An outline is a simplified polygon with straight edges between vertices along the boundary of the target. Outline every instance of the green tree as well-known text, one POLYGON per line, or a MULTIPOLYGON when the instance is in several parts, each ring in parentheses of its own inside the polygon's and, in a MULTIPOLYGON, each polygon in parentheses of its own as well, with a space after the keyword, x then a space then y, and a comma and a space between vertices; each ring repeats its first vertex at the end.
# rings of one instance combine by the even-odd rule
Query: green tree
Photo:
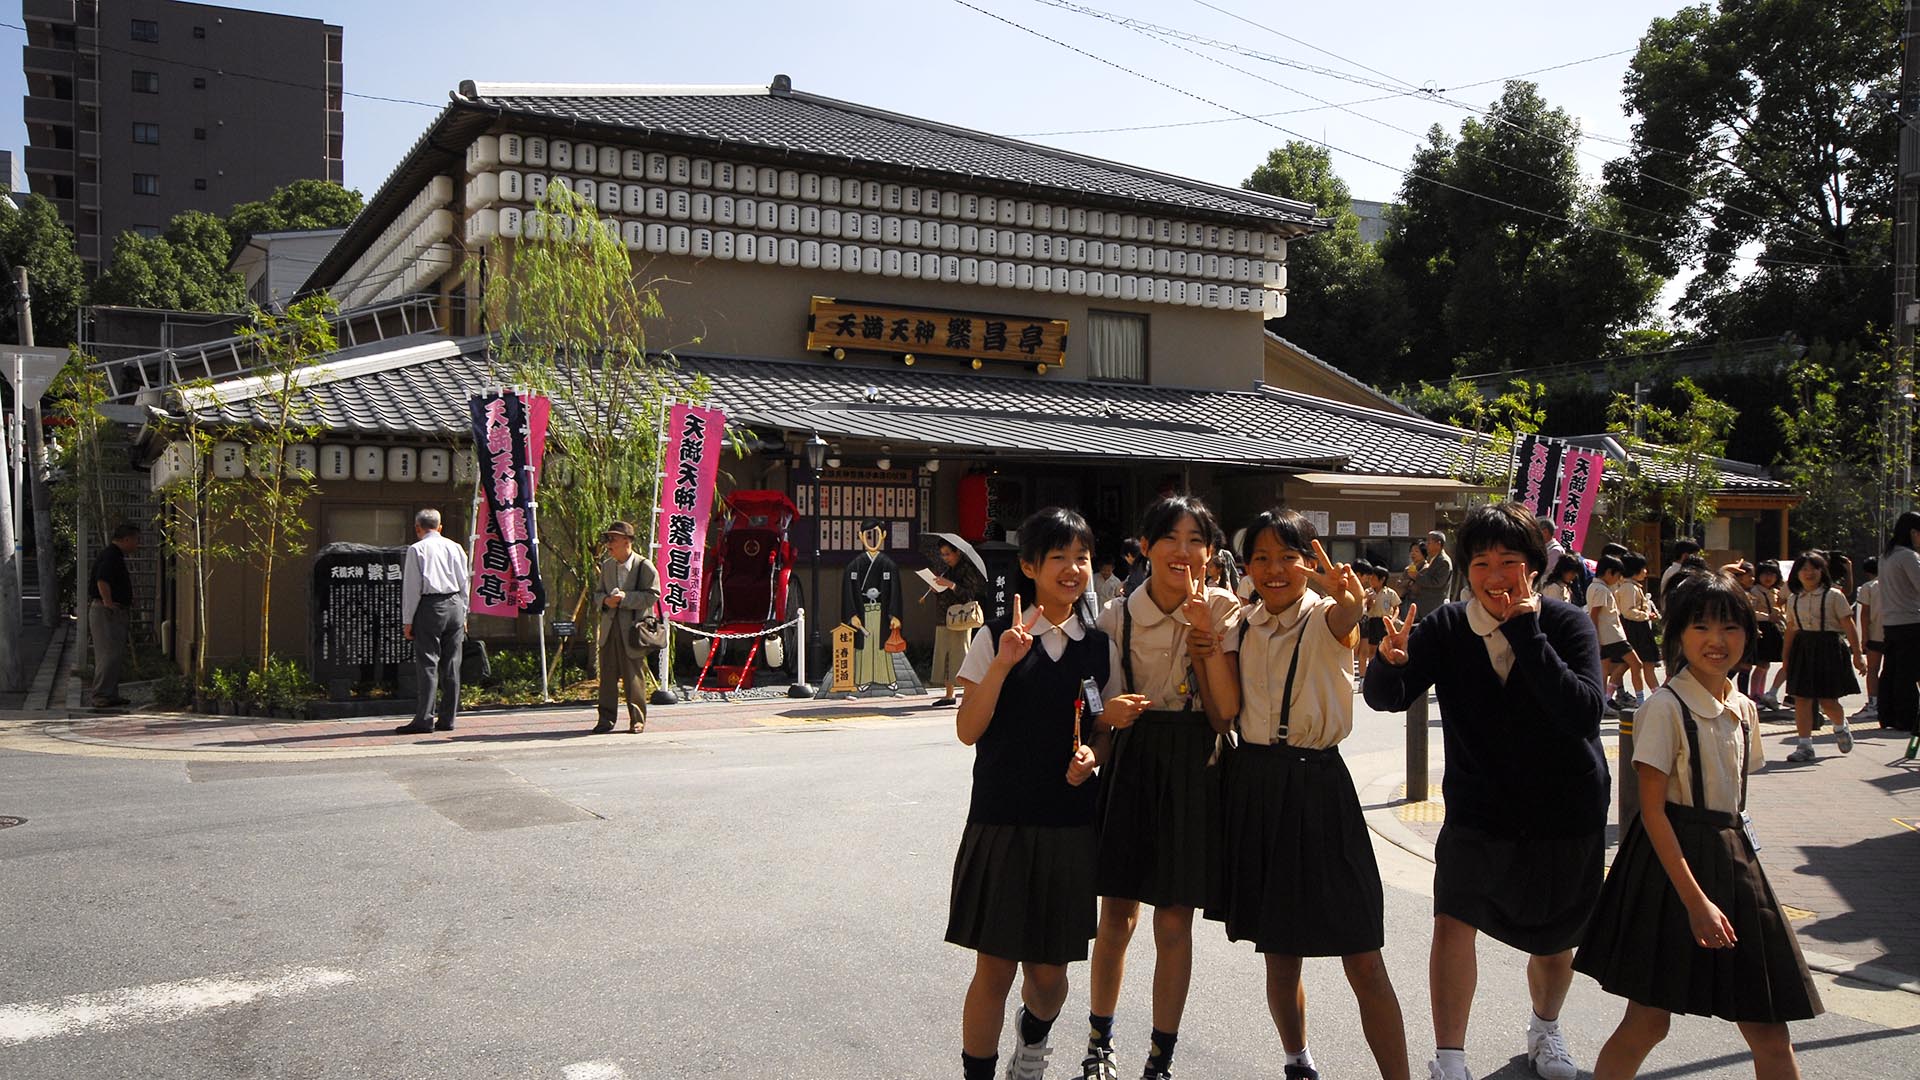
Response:
POLYGON ((1464 429, 1463 450, 1454 476, 1465 482, 1510 491, 1513 485, 1514 449, 1523 436, 1539 431, 1545 415, 1542 406, 1544 386, 1521 379, 1511 379, 1507 389, 1491 399, 1474 383, 1456 376, 1439 385, 1422 382, 1413 387, 1401 387, 1396 395, 1410 408, 1430 418, 1464 429))
MULTIPOLYGON (((543 571, 576 591, 571 618, 579 623, 594 579, 602 531, 610 520, 626 519, 649 529, 660 451, 658 436, 665 401, 683 391, 672 375, 672 363, 649 350, 647 328, 664 315, 654 281, 641 275, 615 232, 604 227, 592 206, 557 185, 525 217, 520 240, 492 245, 485 264, 468 270, 487 274, 486 312, 495 369, 512 382, 551 397, 554 411, 547 452, 565 458, 568 483, 543 485, 540 494, 540 542, 544 552, 543 571)), ((696 384, 695 399, 706 392, 696 384)))
POLYGON ((206 312, 240 312, 246 308, 245 286, 240 276, 227 268, 233 239, 224 221, 202 211, 188 211, 175 216, 163 235, 151 238, 127 231, 115 241, 113 256, 92 289, 93 303, 206 312))
POLYGON ((1624 105, 1634 119, 1631 151, 1605 168, 1607 190, 1621 200, 1620 213, 1629 231, 1658 241, 1636 247, 1662 274, 1699 266, 1679 309, 1709 334, 1733 337, 1775 336, 1790 329, 1806 341, 1848 341, 1886 316, 1884 264, 1888 261, 1897 121, 1871 94, 1893 89, 1899 66, 1899 8, 1882 0, 1726 0, 1714 7, 1703 3, 1653 21, 1632 60, 1624 87, 1624 105), (1765 262, 1742 277, 1740 260, 1756 252, 1765 262))
MULTIPOLYGON (((0 257, 7 267, 27 267, 33 303, 35 339, 40 347, 59 347, 75 339, 75 313, 85 297, 84 273, 72 231, 61 221, 53 204, 38 195, 28 195, 19 207, 0 199, 0 257)), ((20 342, 15 305, 9 301, 0 315, 8 341, 20 342)), ((0 291, 12 297, 12 274, 8 272, 0 291)))
POLYGON ((1511 81, 1485 117, 1465 120, 1456 139, 1436 125, 1415 154, 1379 254, 1404 291, 1409 337, 1402 377, 1432 380, 1459 371, 1474 373, 1589 359, 1605 355, 1624 334, 1645 322, 1663 280, 1625 242, 1603 230, 1619 226, 1619 207, 1581 182, 1574 150, 1580 128, 1563 110, 1548 106, 1532 83, 1511 81))
POLYGON ((182 459, 170 480, 158 488, 159 507, 156 525, 168 557, 184 561, 194 586, 195 634, 188 668, 197 708, 208 684, 207 656, 208 642, 207 598, 215 565, 240 557, 229 530, 218 519, 223 508, 216 496, 216 481, 208 468, 218 437, 214 428, 203 421, 204 408, 217 402, 214 384, 207 379, 179 388, 200 403, 155 426, 167 454, 182 459))
POLYGON ((1246 189, 1306 202, 1334 223, 1331 230, 1287 243, 1288 312, 1285 318, 1268 323, 1271 329, 1364 380, 1377 380, 1392 374, 1402 348, 1404 302, 1371 243, 1362 240, 1348 187, 1334 172, 1328 150, 1310 143, 1293 140, 1274 150, 1243 184, 1246 189))
POLYGON ((325 430, 314 418, 314 402, 305 382, 309 369, 339 347, 333 327, 334 301, 324 292, 295 302, 283 315, 259 310, 241 334, 256 356, 254 375, 260 388, 250 399, 265 422, 249 431, 232 433, 249 441, 248 466, 243 477, 212 480, 208 492, 212 517, 234 529, 233 551, 259 573, 262 583, 257 671, 264 675, 271 660, 270 636, 274 570, 283 560, 306 554, 310 528, 304 509, 317 488, 313 471, 288 461, 289 447, 315 441, 325 430))
POLYGON ((1627 482, 1611 500, 1607 520, 1612 523, 1649 519, 1662 513, 1674 520, 1684 535, 1693 535, 1716 515, 1715 493, 1722 486, 1718 462, 1725 457, 1727 439, 1738 416, 1737 410, 1707 393, 1692 378, 1682 377, 1672 385, 1672 405, 1634 401, 1630 394, 1616 393, 1609 413, 1616 427, 1623 432, 1642 431, 1644 436, 1622 435, 1627 449, 1643 460, 1627 470, 1627 482))
POLYGON ((267 232, 339 228, 348 225, 363 208, 361 192, 330 181, 303 178, 278 189, 266 200, 237 204, 227 216, 226 224, 231 234, 235 253, 254 235, 267 232))

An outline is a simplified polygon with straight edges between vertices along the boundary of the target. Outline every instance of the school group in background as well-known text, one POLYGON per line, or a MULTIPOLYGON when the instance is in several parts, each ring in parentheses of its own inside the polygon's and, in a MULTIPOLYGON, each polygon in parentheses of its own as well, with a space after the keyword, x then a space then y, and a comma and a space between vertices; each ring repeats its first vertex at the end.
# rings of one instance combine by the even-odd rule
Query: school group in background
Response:
MULTIPOLYGON (((1547 1080, 1574 1080, 1580 1069, 1558 1019, 1576 971, 1625 1001, 1624 1016, 1591 1065, 1598 1080, 1634 1077, 1676 1012, 1735 1022, 1762 1080, 1799 1077, 1787 1024, 1822 1011, 1792 929, 1763 873, 1745 792, 1764 756, 1755 697, 1771 707, 1784 682, 1799 724, 1791 761, 1813 759, 1812 733, 1824 723, 1841 753, 1853 742, 1838 702, 1865 672, 1883 724, 1912 730, 1920 700, 1920 513, 1906 515, 1857 596, 1843 559, 1809 551, 1784 575, 1776 563, 1709 568, 1691 543, 1655 578, 1644 556, 1610 547, 1592 567, 1566 554, 1518 503, 1470 510, 1448 557, 1462 600, 1404 607, 1387 568, 1331 561, 1305 515, 1276 508, 1249 525, 1235 552, 1207 506, 1183 495, 1155 502, 1118 560, 1102 553, 1079 513, 1048 507, 1021 525, 1019 563, 1035 598, 975 634, 959 668, 958 738, 975 750, 971 804, 955 865, 945 939, 977 954, 961 1010, 961 1066, 967 1080, 1044 1077, 1070 997, 1069 966, 1086 960, 1087 1033, 1055 1071, 1094 1080, 1172 1077, 1192 970, 1197 916, 1259 952, 1285 1080, 1317 1080, 1301 973, 1307 957, 1339 957, 1382 1080, 1409 1077, 1407 1029, 1384 959, 1384 894, 1357 792, 1338 748, 1353 727, 1355 682, 1372 709, 1397 713, 1432 691, 1438 698, 1446 757, 1428 976, 1434 1034, 1429 1080, 1469 1080, 1466 1045, 1481 934, 1526 955, 1531 1018, 1514 1036, 1533 1072, 1547 1080), (1623 833, 1610 875, 1604 869, 1611 778, 1599 735, 1603 715, 1636 708, 1633 764, 1642 810, 1623 833), (1138 931, 1153 936, 1147 1015, 1118 1016, 1128 945, 1138 931), (1018 985, 1010 1053, 1000 1065, 1008 999, 1018 985)), ((1447 554, 1431 537, 1425 563, 1447 554)))

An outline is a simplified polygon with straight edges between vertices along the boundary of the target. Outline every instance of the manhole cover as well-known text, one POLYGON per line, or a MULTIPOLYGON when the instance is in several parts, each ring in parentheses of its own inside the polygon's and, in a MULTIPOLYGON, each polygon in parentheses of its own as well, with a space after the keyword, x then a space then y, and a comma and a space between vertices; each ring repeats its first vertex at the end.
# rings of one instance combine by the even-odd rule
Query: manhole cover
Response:
POLYGON ((0 816, 0 829, 3 829, 20 825, 25 824, 27 819, 9 816, 0 816))

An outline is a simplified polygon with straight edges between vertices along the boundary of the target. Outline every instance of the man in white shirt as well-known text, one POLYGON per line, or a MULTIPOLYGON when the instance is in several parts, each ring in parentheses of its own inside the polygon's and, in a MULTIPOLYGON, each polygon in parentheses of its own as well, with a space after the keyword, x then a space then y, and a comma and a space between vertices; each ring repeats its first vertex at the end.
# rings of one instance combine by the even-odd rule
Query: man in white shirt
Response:
POLYGON ((414 722, 396 729, 398 734, 420 734, 453 729, 458 710, 460 687, 459 674, 468 608, 469 563, 463 548, 441 535, 442 517, 437 509, 423 509, 415 516, 416 543, 410 546, 404 559, 402 612, 405 636, 414 643, 417 701, 414 722))
POLYGON ((1102 555, 1096 561, 1096 572, 1091 584, 1091 590, 1095 599, 1094 611, 1099 612, 1111 601, 1125 593, 1125 582, 1114 573, 1115 561, 1113 555, 1102 555))

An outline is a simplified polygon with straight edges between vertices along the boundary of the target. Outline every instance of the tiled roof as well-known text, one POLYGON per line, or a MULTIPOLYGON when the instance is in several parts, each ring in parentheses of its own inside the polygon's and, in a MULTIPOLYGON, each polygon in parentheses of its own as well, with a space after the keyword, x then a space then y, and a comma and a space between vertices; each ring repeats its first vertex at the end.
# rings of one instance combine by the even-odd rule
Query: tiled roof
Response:
MULTIPOLYGON (((1643 474, 1660 483, 1676 483, 1684 479, 1685 465, 1667 448, 1647 443, 1636 443, 1626 434, 1598 434, 1566 437, 1567 442, 1608 452, 1610 469, 1619 468, 1620 454, 1625 453, 1643 474)), ((1713 464, 1720 477, 1716 494, 1733 495, 1795 496, 1792 486, 1774 479, 1764 467, 1731 459, 1713 458, 1713 464)))
MULTIPOLYGON (((1466 433, 1443 425, 1271 388, 1237 391, 1109 384, 843 364, 681 356, 682 376, 704 375, 711 385, 711 401, 740 426, 821 433, 824 437, 890 443, 901 453, 911 446, 992 453, 1031 459, 1075 456, 1315 468, 1390 475, 1453 477, 1466 433)), ((484 338, 463 340, 458 351, 422 349, 412 340, 396 341, 396 352, 410 347, 418 358, 389 367, 373 361, 310 381, 315 420, 339 434, 465 440, 468 397, 503 378, 489 366, 484 338)), ((200 410, 204 421, 255 425, 269 420, 261 402, 228 394, 200 410)))
POLYGON ((472 100, 509 114, 701 141, 719 147, 811 157, 822 166, 851 165, 966 183, 1041 189, 1127 201, 1149 209, 1170 207, 1314 227, 1315 209, 1308 204, 1184 178, 790 89, 784 75, 768 87, 542 87, 537 84, 473 85, 472 100))

